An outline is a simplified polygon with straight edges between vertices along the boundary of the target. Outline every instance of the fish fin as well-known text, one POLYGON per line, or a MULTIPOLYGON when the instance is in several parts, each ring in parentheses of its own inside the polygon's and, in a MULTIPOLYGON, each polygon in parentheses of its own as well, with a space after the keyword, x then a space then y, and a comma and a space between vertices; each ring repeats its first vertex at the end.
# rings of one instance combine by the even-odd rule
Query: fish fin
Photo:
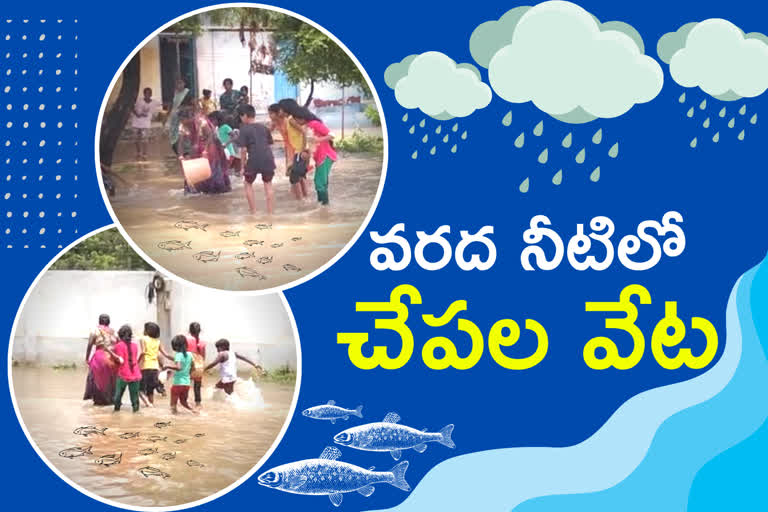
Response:
POLYGON ((333 460, 338 459, 341 455, 341 451, 334 446, 327 446, 320 455, 318 459, 333 460))
POLYGON ((375 489, 376 488, 372 485, 367 485, 358 489, 357 490, 358 493, 366 497, 370 496, 374 493, 375 489))
POLYGON ((334 405, 336 404, 335 400, 329 400, 327 403, 327 405, 334 405))
POLYGON ((306 475, 295 475, 287 480, 287 484, 290 490, 297 490, 305 484, 308 479, 306 475))
POLYGON ((397 449, 395 450, 391 450, 390 453, 394 460, 397 461, 400 459, 402 454, 401 450, 397 449))
POLYGON ((345 415, 342 417, 345 421, 349 419, 349 415, 345 415))
POLYGON ((329 498, 331 502, 335 507, 339 507, 341 504, 343 499, 343 495, 339 492, 335 493, 329 494, 329 498))
POLYGON ((454 424, 449 424, 439 431, 441 437, 437 441, 441 444, 450 448, 455 448, 455 444, 452 439, 451 436, 454 428, 454 424))
POLYGON ((405 479, 405 473, 408 468, 409 462, 407 461, 403 461, 394 466, 390 471, 394 475, 394 480, 391 484, 396 487, 404 491, 410 491, 411 489, 409 485, 405 479))
POLYGON ((330 419, 331 423, 335 425, 336 419, 334 418, 332 418, 330 419))
POLYGON ((400 420, 401 419, 399 415, 398 414, 393 412, 389 412, 384 418, 382 421, 385 423, 390 423, 397 424, 400 420))
POLYGON ((414 450, 419 453, 424 453, 422 452, 426 451, 427 447, 426 443, 421 443, 413 447, 414 450))
POLYGON ((352 414, 360 418, 363 418, 362 413, 363 405, 359 405, 354 411, 352 414))
POLYGON ((373 471, 377 468, 374 466, 372 466, 368 468, 370 472, 371 471, 373 471))

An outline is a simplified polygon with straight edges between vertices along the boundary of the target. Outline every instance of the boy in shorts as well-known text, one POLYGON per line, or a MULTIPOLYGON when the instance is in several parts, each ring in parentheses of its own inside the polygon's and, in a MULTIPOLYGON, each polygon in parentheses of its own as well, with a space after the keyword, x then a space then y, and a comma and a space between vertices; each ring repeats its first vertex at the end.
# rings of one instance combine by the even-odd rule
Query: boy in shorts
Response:
POLYGON ((215 386, 218 389, 222 389, 227 395, 231 395, 234 390, 234 386, 237 380, 237 359, 241 360, 249 364, 258 371, 263 372, 262 367, 242 355, 230 350, 230 344, 228 340, 224 339, 220 339, 215 344, 218 353, 216 359, 210 364, 205 367, 205 372, 218 365, 220 373, 220 379, 215 386))
POLYGON ((255 121, 255 108, 250 105, 241 105, 238 109, 241 122, 239 132, 238 143, 241 149, 242 174, 244 178, 244 190, 251 214, 256 214, 256 207, 252 184, 260 173, 264 188, 267 213, 271 215, 274 209, 274 194, 271 182, 274 176, 276 166, 271 148, 273 140, 270 130, 264 125, 255 121))
POLYGON ((152 99, 152 89, 148 87, 143 89, 142 97, 138 99, 133 108, 131 127, 135 130, 137 159, 139 161, 147 161, 147 156, 152 116, 159 110, 159 104, 152 99))

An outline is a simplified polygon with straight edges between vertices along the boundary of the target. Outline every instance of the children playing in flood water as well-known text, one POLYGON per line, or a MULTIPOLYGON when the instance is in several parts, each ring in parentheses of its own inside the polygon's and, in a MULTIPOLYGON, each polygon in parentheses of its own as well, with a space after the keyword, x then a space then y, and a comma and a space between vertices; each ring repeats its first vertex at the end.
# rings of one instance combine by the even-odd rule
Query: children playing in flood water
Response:
POLYGON ((118 332, 118 340, 114 347, 114 351, 118 364, 114 401, 114 410, 119 411, 121 407, 121 401, 126 388, 128 388, 133 412, 138 412, 139 408, 139 389, 142 376, 139 365, 139 360, 142 356, 141 350, 138 344, 132 340, 132 331, 131 327, 127 325, 123 325, 118 332))
POLYGON ((256 204, 252 185, 259 174, 263 183, 267 214, 272 214, 274 210, 274 192, 272 186, 272 181, 276 167, 271 148, 273 141, 271 133, 267 127, 255 121, 255 108, 249 105, 242 105, 239 109, 241 124, 238 142, 241 147, 241 160, 243 168, 244 188, 251 214, 256 214, 256 204))
POLYGON ((215 344, 218 353, 216 358, 212 363, 205 367, 205 372, 216 366, 219 365, 220 378, 215 387, 224 391, 227 395, 231 395, 234 390, 234 386, 237 379, 237 358, 251 365, 257 370, 262 370, 261 366, 254 363, 246 357, 231 350, 229 341, 225 339, 220 339, 215 344))
POLYGON ((178 414, 178 403, 180 402, 182 406, 194 414, 199 414, 188 403, 188 398, 191 381, 190 374, 194 367, 194 360, 191 354, 187 352, 187 338, 183 335, 176 335, 171 342, 172 348, 176 353, 173 363, 167 363, 164 368, 174 371, 173 378, 173 384, 171 388, 171 398, 170 407, 173 414, 178 414))

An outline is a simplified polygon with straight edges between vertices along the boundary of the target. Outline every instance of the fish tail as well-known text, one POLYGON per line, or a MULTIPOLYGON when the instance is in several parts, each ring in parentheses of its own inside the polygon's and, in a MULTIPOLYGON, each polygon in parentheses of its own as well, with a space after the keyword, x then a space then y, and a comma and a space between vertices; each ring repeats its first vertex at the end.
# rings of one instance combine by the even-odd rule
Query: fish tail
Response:
POLYGON ((363 417, 362 413, 363 405, 359 405, 353 412, 352 414, 360 418, 364 418, 363 417))
POLYGON ((122 459, 122 452, 119 452, 118 456, 116 458, 117 463, 120 463, 122 459))
POLYGON ((191 248, 191 241, 187 241, 183 246, 183 247, 187 248, 191 248))
POLYGON ((92 446, 90 446, 83 450, 83 454, 92 454, 92 450, 91 452, 92 446))
POLYGON ((390 484, 404 491, 410 491, 411 489, 409 485, 405 479, 405 473, 409 465, 409 461, 402 461, 394 466, 390 471, 393 476, 393 482, 390 484))
POLYGON ((108 427, 104 427, 104 428, 99 431, 99 432, 101 435, 105 435, 105 431, 109 428, 108 427))
POLYGON ((200 227, 201 230, 206 231, 206 228, 210 225, 208 224, 201 224, 200 227))
POLYGON ((454 424, 450 424, 442 428, 439 432, 440 438, 436 441, 441 444, 450 448, 455 448, 455 444, 452 439, 451 436, 454 428, 454 424))

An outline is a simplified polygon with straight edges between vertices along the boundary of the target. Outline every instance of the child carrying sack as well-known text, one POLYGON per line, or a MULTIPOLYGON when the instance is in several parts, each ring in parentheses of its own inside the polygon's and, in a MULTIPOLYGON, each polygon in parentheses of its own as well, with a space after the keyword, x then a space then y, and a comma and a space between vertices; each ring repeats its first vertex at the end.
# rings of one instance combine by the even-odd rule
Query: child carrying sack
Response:
POLYGON ((306 177, 308 169, 308 159, 303 159, 301 156, 301 151, 294 156, 293 161, 288 170, 289 174, 289 180, 291 184, 296 184, 306 177))

